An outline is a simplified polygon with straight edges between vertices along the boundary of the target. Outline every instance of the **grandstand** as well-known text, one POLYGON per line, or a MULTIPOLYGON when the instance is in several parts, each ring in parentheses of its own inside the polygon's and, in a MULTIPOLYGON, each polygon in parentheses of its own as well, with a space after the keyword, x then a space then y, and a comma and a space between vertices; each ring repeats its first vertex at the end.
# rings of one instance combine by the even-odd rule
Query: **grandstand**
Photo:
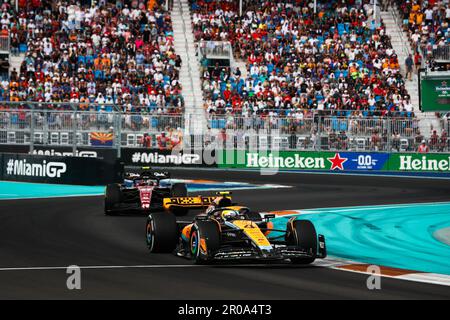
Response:
MULTIPOLYGON (((109 4, 102 6, 79 6, 74 2, 60 2, 42 1, 38 7, 20 8, 19 13, 11 16, 11 37, 25 57, 18 70, 11 73, 9 87, 3 88, 2 97, 4 101, 66 102, 79 104, 80 109, 113 111, 114 107, 124 112, 139 112, 165 114, 182 113, 184 104, 178 79, 181 60, 175 53, 173 47, 173 35, 170 14, 155 1, 150 1, 147 6, 142 3, 135 8, 131 8, 126 4, 122 7, 109 4), (96 108, 90 107, 93 103, 97 104, 96 108)), ((57 107, 64 109, 65 103, 57 107)))
POLYGON ((368 0, 324 1, 290 0, 280 1, 193 0, 107 1, 90 2, 37 0, 17 2, 18 8, 8 2, 3 2, 0 23, 11 72, 2 79, 0 91, 0 143, 35 143, 43 143, 66 144, 88 145, 91 131, 114 132, 117 146, 141 147, 144 134, 151 135, 153 148, 161 136, 176 134, 176 142, 184 135, 186 145, 200 147, 213 143, 220 146, 230 143, 232 147, 247 148, 254 145, 260 148, 276 146, 287 149, 402 151, 414 151, 423 139, 430 140, 431 150, 448 150, 448 119, 446 114, 423 114, 418 109, 417 76, 410 81, 405 76, 405 57, 412 52, 415 67, 446 71, 450 63, 449 36, 450 7, 442 1, 380 1, 378 7, 368 0), (434 146, 430 139, 436 133, 442 141, 434 146))
POLYGON ((432 0, 430 1, 397 1, 397 6, 402 15, 402 19, 403 27, 408 36, 408 38, 414 51, 423 57, 423 64, 434 70, 450 70, 450 31, 449 27, 450 19, 450 9, 448 2, 432 0))

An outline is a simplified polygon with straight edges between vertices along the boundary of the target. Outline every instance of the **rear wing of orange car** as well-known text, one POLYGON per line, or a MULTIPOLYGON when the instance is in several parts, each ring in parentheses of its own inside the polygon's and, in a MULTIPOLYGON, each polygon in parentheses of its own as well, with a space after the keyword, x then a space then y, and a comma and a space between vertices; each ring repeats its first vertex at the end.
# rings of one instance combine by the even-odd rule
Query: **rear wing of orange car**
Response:
POLYGON ((216 196, 205 196, 183 197, 172 197, 163 199, 163 207, 165 210, 169 210, 174 207, 182 207, 192 209, 197 209, 206 208, 212 204, 213 204, 216 199, 223 197, 225 197, 231 200, 231 197, 229 196, 230 192, 218 192, 216 196))

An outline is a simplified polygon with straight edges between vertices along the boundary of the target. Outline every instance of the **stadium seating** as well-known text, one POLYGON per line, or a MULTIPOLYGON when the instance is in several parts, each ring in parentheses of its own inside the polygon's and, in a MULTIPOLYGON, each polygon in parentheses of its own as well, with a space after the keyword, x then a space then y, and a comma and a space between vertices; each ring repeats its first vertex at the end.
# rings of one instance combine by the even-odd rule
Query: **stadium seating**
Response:
POLYGON ((383 26, 375 23, 362 6, 357 6, 354 1, 317 1, 319 10, 315 16, 310 1, 299 0, 293 1, 253 1, 243 14, 239 17, 234 1, 191 0, 194 38, 198 41, 231 41, 236 58, 246 61, 247 78, 229 68, 210 66, 203 71, 203 87, 206 101, 205 110, 212 115, 229 114, 245 116, 259 114, 274 115, 286 117, 298 117, 299 113, 307 114, 308 110, 340 111, 338 115, 359 117, 384 116, 414 118, 403 79, 399 71, 399 62, 383 26))
MULTIPOLYGON (((133 1, 131 7, 121 2, 101 1, 94 6, 84 5, 71 1, 54 2, 46 0, 22 1, 18 13, 8 4, 3 3, 0 23, 3 29, 10 31, 17 52, 26 53, 26 57, 19 70, 13 72, 10 81, 2 81, 0 92, 2 101, 67 102, 84 104, 83 110, 103 110, 107 112, 116 108, 128 112, 139 112, 149 114, 179 114, 183 112, 184 104, 179 81, 180 58, 173 50, 173 33, 170 15, 164 8, 164 1, 133 1)), ((53 107, 55 109, 70 109, 67 104, 53 107)))
POLYGON ((450 64, 437 65, 433 56, 443 56, 450 60, 450 7, 448 1, 442 1, 432 0, 424 1, 420 0, 408 1, 404 1, 396 0, 398 10, 402 16, 404 29, 408 34, 413 49, 417 52, 422 53, 428 67, 439 70, 450 70, 450 64))

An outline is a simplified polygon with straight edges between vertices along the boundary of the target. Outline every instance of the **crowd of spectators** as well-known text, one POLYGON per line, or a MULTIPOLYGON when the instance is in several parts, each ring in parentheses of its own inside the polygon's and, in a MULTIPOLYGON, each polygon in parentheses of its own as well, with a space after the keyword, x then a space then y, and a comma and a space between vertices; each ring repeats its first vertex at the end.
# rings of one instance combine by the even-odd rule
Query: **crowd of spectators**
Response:
POLYGON ((247 69, 245 78, 242 71, 214 65, 204 69, 202 76, 205 99, 205 109, 209 114, 258 115, 262 114, 300 118, 310 116, 313 110, 331 111, 338 115, 358 118, 371 116, 414 117, 412 104, 399 69, 399 62, 383 26, 371 18, 364 4, 358 5, 353 1, 317 1, 318 9, 315 15, 311 1, 301 0, 253 0, 240 17, 234 1, 191 0, 194 37, 196 41, 230 41, 236 58, 245 60, 247 69))
POLYGON ((441 1, 435 0, 412 0, 403 1, 397 0, 397 5, 403 20, 403 27, 409 38, 416 55, 422 53, 428 67, 435 70, 450 70, 450 5, 448 0, 441 1), (441 60, 440 64, 437 60, 441 60), (439 59, 434 59, 435 56, 439 59))
POLYGON ((161 114, 179 114, 183 112, 184 104, 179 77, 181 58, 174 52, 173 42, 173 33, 170 13, 164 9, 164 0, 134 1, 102 1, 89 3, 64 0, 55 1, 43 0, 19 1, 20 8, 17 13, 6 1, 1 8, 1 28, 11 33, 11 46, 13 51, 26 51, 26 56, 19 70, 12 70, 9 81, 4 79, 0 85, 0 101, 20 102, 25 101, 61 103, 57 105, 46 105, 46 108, 63 109, 71 109, 70 103, 78 104, 79 108, 85 110, 120 110, 126 113, 161 114))

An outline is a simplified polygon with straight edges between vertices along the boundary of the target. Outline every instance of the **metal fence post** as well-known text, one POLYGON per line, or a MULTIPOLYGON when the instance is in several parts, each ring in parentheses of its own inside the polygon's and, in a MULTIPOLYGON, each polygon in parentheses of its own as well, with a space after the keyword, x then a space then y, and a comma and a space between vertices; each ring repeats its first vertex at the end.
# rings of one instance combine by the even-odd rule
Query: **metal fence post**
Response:
POLYGON ((48 110, 44 110, 43 127, 43 132, 44 136, 43 143, 44 145, 48 145, 49 143, 49 134, 48 117, 48 110))
POLYGON ((122 144, 121 137, 122 139, 121 130, 122 122, 120 110, 119 112, 115 112, 115 117, 114 115, 115 121, 114 120, 116 129, 114 133, 114 139, 117 151, 117 158, 120 159, 121 157, 121 150, 122 144))
POLYGON ((34 106, 31 110, 30 125, 30 151, 29 149, 30 154, 33 153, 34 149, 34 133, 35 119, 34 106))
POLYGON ((317 140, 316 143, 315 150, 321 151, 321 141, 322 143, 321 131, 322 117, 319 113, 318 118, 318 125, 316 139, 317 140))
POLYGON ((384 151, 390 151, 392 147, 392 134, 393 134, 392 130, 391 119, 387 119, 386 126, 387 137, 386 150, 384 151))
POLYGON ((72 150, 73 156, 75 156, 77 151, 77 131, 77 111, 75 110, 73 111, 72 128, 73 137, 72 146, 72 150))

